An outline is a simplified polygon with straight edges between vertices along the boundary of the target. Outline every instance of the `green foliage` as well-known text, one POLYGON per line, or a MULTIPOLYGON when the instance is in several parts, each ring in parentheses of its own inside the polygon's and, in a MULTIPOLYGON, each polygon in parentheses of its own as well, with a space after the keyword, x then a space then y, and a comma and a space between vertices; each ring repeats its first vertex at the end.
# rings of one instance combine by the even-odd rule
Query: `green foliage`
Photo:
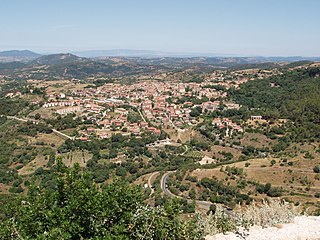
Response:
POLYGON ((143 239, 153 240, 172 239, 187 240, 198 239, 202 239, 202 232, 197 225, 196 219, 184 220, 181 214, 181 206, 178 199, 171 199, 166 201, 163 207, 152 208, 147 206, 142 207, 138 210, 134 216, 133 227, 133 232, 132 239, 138 239, 145 240, 143 239))
POLYGON ((29 105, 28 102, 25 101, 20 99, 6 99, 2 98, 4 99, 0 99, 0 115, 7 115, 11 116, 15 115, 19 112, 24 109, 29 105))
MULTIPOLYGON (((256 109, 251 113, 256 114, 262 114, 267 118, 288 118, 295 122, 295 126, 290 129, 293 140, 298 141, 315 139, 320 137, 320 96, 319 92, 320 84, 319 78, 316 72, 319 72, 319 68, 303 69, 284 73, 283 75, 275 76, 265 79, 258 79, 253 81, 249 81, 241 86, 240 90, 234 91, 232 88, 229 92, 232 97, 238 102, 244 106, 246 106, 250 109, 256 109)), ((283 134, 282 129, 273 129, 272 132, 279 134, 283 134)), ((275 150, 276 151, 283 149, 283 145, 279 145, 275 150)))
POLYGON ((181 212, 193 213, 196 205, 180 199, 171 199, 163 201, 164 205, 154 208, 143 205, 141 189, 137 186, 131 186, 122 181, 116 181, 107 185, 96 186, 89 173, 81 171, 78 164, 71 169, 66 168, 58 158, 57 164, 53 166, 52 179, 53 184, 50 188, 45 185, 35 186, 30 186, 27 196, 18 198, 7 206, 4 212, 3 220, 0 224, 0 239, 120 239, 200 239, 202 235, 201 230, 197 229, 195 219, 186 220, 182 217, 181 212))
POLYGON ((258 184, 256 186, 256 191, 261 194, 264 193, 268 195, 266 196, 274 197, 278 197, 282 195, 283 191, 284 190, 278 187, 271 187, 273 186, 269 183, 264 184, 266 185, 258 184))
POLYGON ((215 204, 211 204, 209 208, 209 212, 210 212, 214 215, 216 212, 217 206, 215 204))
POLYGON ((231 207, 235 204, 240 202, 246 201, 250 202, 249 196, 244 194, 241 194, 238 187, 233 186, 224 184, 223 181, 218 181, 217 179, 213 178, 212 179, 208 178, 203 178, 199 183, 199 185, 205 188, 205 190, 211 190, 209 191, 203 191, 207 193, 206 194, 202 196, 203 200, 207 200, 208 199, 205 199, 209 197, 211 202, 214 203, 220 203, 231 207))
POLYGON ((190 143, 195 149, 200 151, 203 150, 210 150, 210 146, 207 142, 203 141, 195 140, 197 139, 192 139, 190 142, 190 143))
POLYGON ((314 172, 316 173, 320 173, 320 165, 316 165, 313 169, 314 172))
POLYGON ((0 239, 13 239, 21 236, 21 238, 44 239, 89 239, 93 238, 106 239, 118 239, 130 235, 129 225, 131 224, 131 219, 139 204, 141 204, 141 194, 138 188, 129 186, 122 182, 113 183, 105 186, 101 192, 93 182, 89 174, 80 172, 80 168, 76 165, 74 169, 68 170, 64 173, 60 172, 55 180, 55 191, 40 187, 31 187, 26 198, 15 202, 10 208, 7 213, 8 219, 2 224, 0 232, 0 239))
POLYGON ((225 169, 225 170, 228 174, 230 176, 235 175, 239 176, 243 175, 243 170, 242 168, 238 168, 233 166, 231 167, 227 166, 225 169))
POLYGON ((192 109, 190 113, 190 116, 193 117, 197 117, 201 115, 202 111, 201 107, 196 107, 192 109))
POLYGON ((130 111, 127 117, 128 121, 131 123, 137 123, 141 121, 141 117, 139 113, 138 112, 130 111))

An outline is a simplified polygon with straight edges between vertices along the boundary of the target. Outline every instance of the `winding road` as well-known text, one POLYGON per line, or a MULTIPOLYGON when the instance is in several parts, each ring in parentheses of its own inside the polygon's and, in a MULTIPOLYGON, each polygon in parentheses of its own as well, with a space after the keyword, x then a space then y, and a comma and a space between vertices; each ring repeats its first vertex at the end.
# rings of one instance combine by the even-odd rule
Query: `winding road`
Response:
POLYGON ((149 188, 151 189, 151 192, 149 196, 151 196, 154 192, 154 190, 152 184, 152 180, 155 176, 161 174, 159 172, 155 172, 151 174, 148 179, 148 183, 147 183, 149 188))
POLYGON ((167 188, 167 184, 166 182, 169 175, 175 172, 176 171, 171 171, 167 172, 162 176, 160 184, 161 184, 161 188, 164 194, 169 195, 167 196, 175 197, 181 199, 185 199, 189 202, 187 203, 191 203, 195 202, 196 205, 200 208, 205 210, 209 210, 210 206, 212 203, 211 202, 195 200, 187 199, 180 196, 178 196, 174 194, 167 188))

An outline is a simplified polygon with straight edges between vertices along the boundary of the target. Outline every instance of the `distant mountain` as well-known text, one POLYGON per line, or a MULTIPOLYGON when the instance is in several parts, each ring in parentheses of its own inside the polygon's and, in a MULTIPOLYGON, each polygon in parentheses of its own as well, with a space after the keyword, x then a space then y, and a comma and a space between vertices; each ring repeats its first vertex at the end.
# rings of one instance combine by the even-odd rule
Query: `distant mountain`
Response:
MULTIPOLYGON (((18 79, 46 79, 50 80, 69 79, 85 79, 89 77, 106 76, 120 76, 132 73, 142 72, 146 69, 142 67, 139 68, 134 64, 125 61, 122 63, 118 58, 116 62, 111 59, 98 61, 94 59, 79 57, 69 53, 62 53, 60 54, 53 54, 42 56, 34 60, 29 62, 24 66, 11 70, 11 77, 18 79)), ((8 67, 2 71, 8 73, 8 67)), ((0 72, 1 74, 1 67, 0 72)))
MULTIPOLYGON (((0 75, 4 75, 11 79, 37 79, 41 80, 78 79, 83 79, 105 77, 111 77, 144 76, 173 71, 182 71, 187 70, 194 73, 201 73, 210 72, 216 69, 226 69, 237 70, 251 68, 268 69, 284 67, 289 63, 299 60, 294 66, 308 64, 304 58, 300 57, 208 57, 187 57, 187 55, 177 57, 172 53, 138 50, 110 50, 106 51, 99 51, 77 52, 78 56, 70 53, 64 53, 45 55, 35 58, 29 58, 36 55, 26 52, 13 53, 15 51, 8 51, 2 54, 7 57, 0 57, 0 75), (14 54, 22 56, 30 56, 28 57, 13 57, 14 54), (281 64, 278 62, 286 62, 286 64, 281 64), (171 56, 161 56, 167 54, 171 56)), ((292 65, 287 66, 292 68, 292 65)))
POLYGON ((264 62, 284 62, 307 61, 320 61, 320 57, 303 57, 299 56, 285 57, 277 56, 273 57, 255 56, 248 56, 246 57, 233 54, 227 54, 205 53, 201 53, 169 52, 159 51, 141 50, 119 49, 115 49, 111 50, 97 50, 83 51, 73 52, 76 56, 91 58, 114 57, 131 57, 152 58, 171 57, 178 58, 182 58, 201 57, 223 59, 221 58, 230 59, 245 60, 241 63, 247 62, 251 63, 264 62))
POLYGON ((320 59, 320 57, 310 57, 294 56, 284 57, 280 56, 266 57, 260 56, 262 57, 254 57, 260 62, 290 62, 307 61, 319 61, 320 59))
POLYGON ((55 54, 45 55, 38 58, 34 60, 29 63, 31 65, 54 65, 61 64, 76 63, 85 60, 85 59, 69 53, 61 53, 59 54, 55 54))
POLYGON ((0 57, 15 58, 36 58, 41 56, 40 54, 27 50, 11 50, 9 51, 4 51, 0 52, 0 57))
POLYGON ((184 57, 201 56, 198 54, 183 53, 173 52, 151 51, 147 50, 140 50, 120 49, 115 49, 113 50, 98 50, 84 51, 74 52, 74 54, 78 55, 78 56, 91 58, 106 57, 143 57, 150 58, 159 57, 184 57))
POLYGON ((41 56, 40 54, 27 50, 12 50, 8 51, 4 51, 0 52, 0 63, 13 62, 27 62, 32 60, 41 56))

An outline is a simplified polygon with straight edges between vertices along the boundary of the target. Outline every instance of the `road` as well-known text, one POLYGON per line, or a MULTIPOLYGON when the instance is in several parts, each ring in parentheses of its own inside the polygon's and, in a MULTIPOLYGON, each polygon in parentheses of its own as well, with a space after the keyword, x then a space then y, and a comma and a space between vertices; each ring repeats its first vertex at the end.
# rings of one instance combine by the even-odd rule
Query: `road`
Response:
MULTIPOLYGON (((32 119, 25 118, 23 119, 24 118, 19 118, 15 116, 4 116, 8 119, 17 120, 17 121, 26 122, 31 122, 35 124, 39 123, 39 121, 32 119)), ((3 116, 5 115, 0 115, 3 116)))
MULTIPOLYGON (((166 182, 169 175, 175 172, 176 171, 169 171, 164 174, 161 179, 161 188, 164 194, 165 194, 171 197, 175 197, 181 199, 185 199, 189 202, 187 203, 191 203, 195 202, 196 205, 200 208, 204 210, 209 211, 210 207, 213 203, 212 202, 195 200, 188 199, 174 194, 167 188, 167 186, 166 182)), ((222 211, 230 217, 232 218, 236 218, 236 217, 235 213, 231 210, 228 209, 224 207, 223 206, 222 211)))
MULTIPOLYGON (((18 120, 16 121, 27 122, 32 122, 34 124, 38 124, 41 122, 38 120, 26 118, 19 118, 15 116, 4 116, 8 118, 6 119, 18 120)), ((67 139, 74 140, 74 137, 72 137, 61 132, 55 129, 51 129, 53 133, 54 132, 57 135, 64 139, 67 139)), ((3 116, 5 115, 0 115, 3 116)))
POLYGON ((187 145, 183 145, 185 146, 185 151, 179 155, 183 156, 188 150, 188 146, 187 145))
POLYGON ((167 186, 166 182, 169 175, 175 172, 176 171, 169 171, 164 174, 161 179, 161 188, 164 194, 169 195, 167 196, 175 197, 181 199, 185 199, 189 202, 187 203, 191 203, 195 202, 196 205, 200 208, 208 211, 210 207, 212 204, 211 202, 195 200, 187 199, 176 195, 171 192, 170 191, 167 187, 167 186))
POLYGON ((53 132, 57 135, 64 139, 67 139, 74 140, 75 138, 65 134, 55 129, 52 129, 53 132))
POLYGON ((147 122, 145 118, 141 112, 139 108, 137 108, 138 112, 145 123, 146 122, 147 122))
POLYGON ((151 196, 154 192, 154 190, 152 184, 152 180, 155 176, 161 174, 159 172, 155 172, 151 174, 148 179, 148 183, 147 183, 149 188, 151 189, 151 192, 149 196, 151 196))

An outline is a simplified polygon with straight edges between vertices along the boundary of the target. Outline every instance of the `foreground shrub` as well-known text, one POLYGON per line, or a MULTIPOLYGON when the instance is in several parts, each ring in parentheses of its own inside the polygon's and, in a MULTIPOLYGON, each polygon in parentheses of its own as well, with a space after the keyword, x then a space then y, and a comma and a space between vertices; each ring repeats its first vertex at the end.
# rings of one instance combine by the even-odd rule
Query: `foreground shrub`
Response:
POLYGON ((147 206, 140 207, 136 212, 133 218, 133 230, 132 239, 147 240, 177 239, 182 240, 195 240, 202 239, 203 235, 202 229, 198 227, 196 219, 186 220, 181 214, 182 212, 180 207, 178 201, 174 200, 168 202, 164 207, 160 206, 154 208, 147 206))
POLYGON ((202 230, 204 235, 210 235, 212 236, 221 233, 232 232, 236 232, 240 233, 244 230, 248 230, 251 226, 256 225, 264 227, 274 226, 275 224, 282 223, 287 223, 291 221, 297 214, 288 203, 279 201, 273 200, 269 202, 265 201, 259 205, 254 203, 254 204, 242 209, 238 212, 229 212, 217 205, 216 213, 214 214, 210 213, 206 216, 201 216, 198 220, 198 228, 202 230))
POLYGON ((251 226, 256 225, 264 227, 274 226, 275 224, 282 223, 287 223, 291 221, 297 214, 293 207, 286 202, 279 201, 273 200, 268 201, 263 201, 261 205, 254 203, 246 208, 246 209, 240 212, 237 217, 238 225, 247 228, 251 226))
POLYGON ((73 169, 61 168, 56 173, 54 188, 37 187, 31 186, 27 195, 13 202, 5 211, 6 215, 0 225, 0 239, 6 240, 15 239, 61 239, 65 240, 90 239, 156 239, 177 239, 181 240, 196 239, 201 239, 201 233, 196 226, 196 221, 183 219, 181 212, 181 206, 178 200, 170 200, 163 206, 155 208, 144 206, 140 187, 130 185, 125 182, 116 182, 100 187, 94 182, 89 173, 81 172, 78 164, 73 169))
POLYGON ((208 216, 203 215, 198 218, 198 222, 197 224, 199 229, 203 230, 204 235, 215 235, 219 233, 234 232, 237 228, 237 227, 235 219, 232 215, 224 210, 221 206, 217 205, 215 211, 215 213, 209 212, 208 216))

